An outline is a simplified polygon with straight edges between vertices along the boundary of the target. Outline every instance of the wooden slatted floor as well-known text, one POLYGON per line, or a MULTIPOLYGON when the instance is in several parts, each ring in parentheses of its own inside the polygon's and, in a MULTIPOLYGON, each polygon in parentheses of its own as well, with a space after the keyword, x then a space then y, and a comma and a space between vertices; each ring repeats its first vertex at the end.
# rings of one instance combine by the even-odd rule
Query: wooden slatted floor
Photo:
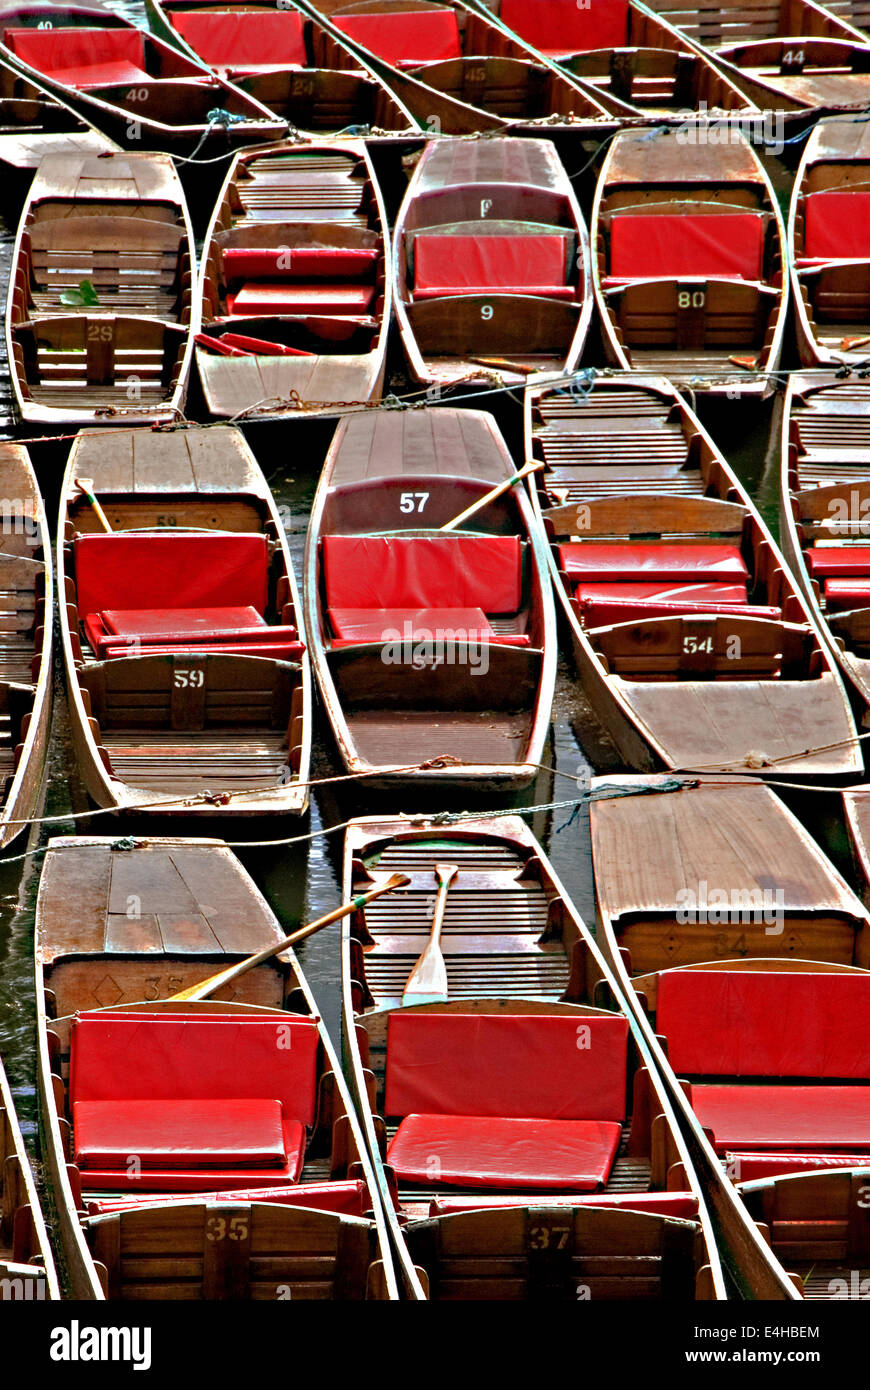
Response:
POLYGON ((103 744, 110 758, 114 776, 128 785, 162 793, 198 793, 204 790, 219 791, 278 788, 286 767, 287 747, 282 734, 276 731, 248 729, 212 729, 204 733, 179 733, 108 729, 103 732, 103 744))

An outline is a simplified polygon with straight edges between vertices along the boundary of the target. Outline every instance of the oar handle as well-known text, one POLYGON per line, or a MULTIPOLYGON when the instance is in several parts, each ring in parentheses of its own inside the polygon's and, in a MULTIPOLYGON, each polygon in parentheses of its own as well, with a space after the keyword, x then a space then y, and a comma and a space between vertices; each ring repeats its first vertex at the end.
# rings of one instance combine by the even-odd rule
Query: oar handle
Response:
POLYGON ((278 954, 294 946, 328 925, 361 908, 382 895, 408 885, 412 881, 405 874, 396 874, 384 883, 342 905, 254 955, 229 967, 204 981, 170 996, 170 1002, 195 1001, 205 999, 225 984, 229 983, 278 954))
POLYGON ((503 494, 511 489, 525 478, 542 469, 546 466, 544 460, 530 462, 512 476, 496 486, 466 509, 440 528, 441 531, 450 531, 455 529, 503 494))
POLYGON ((435 865, 435 871, 439 881, 438 895, 437 895, 430 936, 430 941, 437 946, 439 944, 446 908, 447 895, 451 884, 458 872, 458 865, 440 863, 435 865))
POLYGON ((90 504, 102 526, 105 532, 112 533, 112 528, 102 508, 93 491, 93 484, 91 479, 75 478, 75 485, 84 495, 90 504))

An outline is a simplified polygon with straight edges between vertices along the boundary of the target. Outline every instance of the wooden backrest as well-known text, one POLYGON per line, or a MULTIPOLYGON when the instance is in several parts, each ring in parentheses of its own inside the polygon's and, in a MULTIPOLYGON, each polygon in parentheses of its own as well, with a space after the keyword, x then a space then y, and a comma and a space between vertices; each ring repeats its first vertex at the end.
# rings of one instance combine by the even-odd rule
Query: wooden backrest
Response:
POLYGON ((628 347, 670 346, 680 348, 747 347, 761 342, 770 314, 778 305, 778 292, 767 293, 764 286, 745 282, 701 279, 694 281, 661 280, 633 283, 608 296, 608 303, 628 347))
POLYGON ((633 535, 688 536, 740 535, 748 513, 743 505, 706 497, 664 495, 614 496, 548 509, 543 513, 548 533, 555 537, 628 537, 633 535))
POLYGON ((613 673, 634 679, 659 679, 678 674, 687 678, 752 679, 778 676, 783 667, 786 625, 777 621, 736 616, 717 615, 650 619, 590 630, 589 637, 613 673))
POLYGON ((695 1296, 697 1224, 638 1212, 584 1207, 518 1207, 475 1211, 410 1223, 405 1233, 413 1259, 428 1275, 430 1297, 437 1300, 597 1300, 691 1299, 695 1296))
POLYGON ((352 1300, 365 1299, 369 1272, 376 1246, 373 1225, 368 1221, 327 1212, 259 1203, 203 1202, 145 1209, 124 1211, 91 1218, 85 1223, 86 1238, 95 1259, 106 1268, 109 1299, 245 1299, 270 1301, 303 1298, 352 1300))
POLYGON ((866 1264, 870 1258, 870 1222, 867 1197, 870 1192, 870 1171, 834 1170, 792 1175, 763 1183, 748 1185, 744 1197, 755 1219, 766 1223, 774 1249, 786 1268, 794 1268, 796 1264, 853 1260, 866 1264))
POLYGON ((163 728, 177 732, 192 732, 218 726, 234 727, 241 724, 272 728, 285 728, 290 717, 293 691, 301 680, 298 666, 262 658, 213 655, 180 655, 127 657, 86 665, 79 674, 81 686, 89 692, 93 716, 103 728, 163 728))

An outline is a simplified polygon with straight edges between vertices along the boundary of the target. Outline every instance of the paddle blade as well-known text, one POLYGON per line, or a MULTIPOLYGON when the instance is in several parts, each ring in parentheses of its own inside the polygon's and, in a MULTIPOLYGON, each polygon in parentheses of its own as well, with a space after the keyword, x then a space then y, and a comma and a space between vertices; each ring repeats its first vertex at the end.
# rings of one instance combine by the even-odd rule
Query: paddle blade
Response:
POLYGON ((446 966, 442 952, 436 943, 431 942, 422 954, 406 984, 402 999, 403 1005, 436 1002, 446 1002, 448 995, 448 983, 446 966))

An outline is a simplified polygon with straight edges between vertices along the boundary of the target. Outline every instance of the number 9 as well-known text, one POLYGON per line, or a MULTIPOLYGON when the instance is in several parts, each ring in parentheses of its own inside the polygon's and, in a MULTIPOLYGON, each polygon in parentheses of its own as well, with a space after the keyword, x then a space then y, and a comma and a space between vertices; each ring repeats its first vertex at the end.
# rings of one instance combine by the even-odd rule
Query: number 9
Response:
POLYGON ((493 307, 490 305, 484 305, 481 309, 481 316, 483 320, 488 321, 493 318, 493 307))

